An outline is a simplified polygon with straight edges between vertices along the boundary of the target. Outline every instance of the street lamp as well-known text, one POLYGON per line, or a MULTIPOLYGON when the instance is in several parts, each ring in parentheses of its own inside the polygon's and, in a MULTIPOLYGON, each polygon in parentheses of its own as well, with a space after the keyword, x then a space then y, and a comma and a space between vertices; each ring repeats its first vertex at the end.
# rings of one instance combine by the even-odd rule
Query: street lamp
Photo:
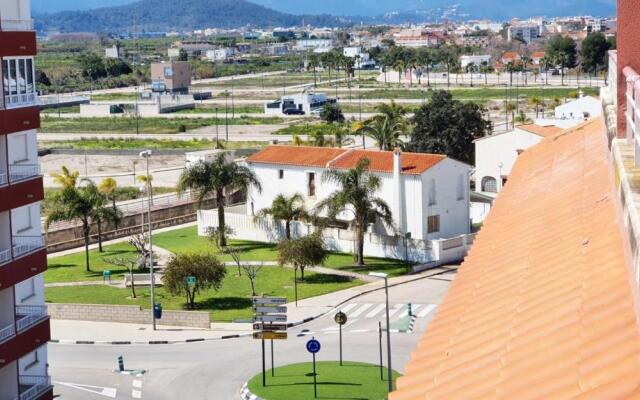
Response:
POLYGON ((388 369, 387 373, 388 383, 388 391, 390 394, 393 390, 392 372, 391 353, 390 325, 389 306, 388 281, 388 274, 379 272, 370 272, 369 275, 370 276, 379 278, 384 279, 385 285, 386 307, 386 324, 387 346, 387 355, 388 369))
POLYGON ((155 298, 154 277, 153 249, 152 246, 152 228, 151 209, 152 205, 151 200, 151 181, 149 171, 149 160, 152 155, 152 150, 148 150, 140 152, 139 156, 146 160, 147 188, 148 212, 149 258, 149 263, 151 287, 151 294, 153 330, 156 330, 155 298))

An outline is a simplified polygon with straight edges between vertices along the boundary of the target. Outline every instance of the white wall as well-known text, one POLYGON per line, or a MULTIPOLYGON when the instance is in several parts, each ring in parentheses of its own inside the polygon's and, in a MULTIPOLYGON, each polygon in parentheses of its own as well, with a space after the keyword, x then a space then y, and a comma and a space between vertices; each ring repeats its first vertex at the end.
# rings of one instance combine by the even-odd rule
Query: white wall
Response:
POLYGON ((45 304, 44 289, 44 279, 42 274, 40 274, 19 283, 15 287, 15 301, 16 305, 25 305, 44 306, 45 304))
POLYGON ((555 117, 558 119, 572 119, 583 120, 586 112, 590 118, 596 118, 602 116, 602 103, 596 98, 589 96, 585 96, 575 100, 559 106, 555 110, 555 117))
POLYGON ((537 135, 517 129, 513 131, 476 140, 475 144, 476 154, 476 169, 475 173, 476 191, 483 193, 481 184, 483 177, 493 177, 497 182, 498 191, 501 191, 501 176, 508 176, 518 157, 517 150, 525 150, 540 142, 543 138, 537 135))
POLYGON ((26 355, 19 359, 19 375, 44 376, 48 375, 47 360, 47 345, 45 344, 32 352, 26 355))
POLYGON ((2 368, 0 368, 0 388, 3 388, 0 391, 0 400, 14 400, 18 398, 18 384, 16 375, 17 373, 17 362, 13 362, 8 364, 2 368))
POLYGON ((31 18, 30 5, 30 0, 2 0, 0 3, 0 18, 3 20, 15 21, 20 20, 26 20, 31 18))
POLYGON ((38 236, 42 234, 40 215, 40 203, 35 203, 14 209, 11 211, 12 224, 12 236, 38 236))
POLYGON ((9 165, 20 164, 30 165, 38 164, 37 141, 37 135, 35 130, 31 130, 7 135, 8 153, 8 157, 9 165))

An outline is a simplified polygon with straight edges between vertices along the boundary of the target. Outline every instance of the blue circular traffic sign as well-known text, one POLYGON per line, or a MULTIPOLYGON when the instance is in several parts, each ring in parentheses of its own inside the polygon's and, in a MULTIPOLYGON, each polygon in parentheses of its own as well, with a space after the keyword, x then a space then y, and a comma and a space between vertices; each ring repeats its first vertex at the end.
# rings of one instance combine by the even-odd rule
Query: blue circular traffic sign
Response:
POLYGON ((319 341, 314 339, 310 340, 309 340, 306 345, 306 349, 311 353, 314 354, 319 352, 321 348, 321 345, 319 341))

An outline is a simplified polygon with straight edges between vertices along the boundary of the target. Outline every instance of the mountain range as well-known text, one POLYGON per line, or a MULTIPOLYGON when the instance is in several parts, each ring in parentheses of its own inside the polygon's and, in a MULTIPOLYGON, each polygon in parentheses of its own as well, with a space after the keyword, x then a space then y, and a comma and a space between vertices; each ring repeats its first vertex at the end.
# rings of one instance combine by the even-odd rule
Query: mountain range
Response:
POLYGON ((140 28, 149 31, 165 31, 175 29, 189 30, 210 27, 228 28, 246 26, 260 27, 293 26, 305 23, 317 26, 338 26, 361 23, 392 23, 437 21, 444 17, 454 19, 487 18, 497 20, 508 20, 515 17, 584 15, 607 16, 615 14, 615 0, 543 0, 515 2, 511 0, 333 0, 313 1, 291 0, 146 0, 55 0, 32 0, 37 27, 41 31, 92 31, 105 32, 130 31, 135 17, 140 28))

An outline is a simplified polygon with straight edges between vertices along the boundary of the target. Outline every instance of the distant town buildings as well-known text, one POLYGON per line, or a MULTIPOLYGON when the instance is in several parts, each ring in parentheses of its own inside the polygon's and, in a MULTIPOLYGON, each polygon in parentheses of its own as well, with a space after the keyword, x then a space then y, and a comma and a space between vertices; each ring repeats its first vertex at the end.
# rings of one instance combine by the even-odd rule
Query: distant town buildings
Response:
POLYGON ((541 36, 541 29, 540 25, 532 23, 518 23, 508 27, 507 31, 508 35, 508 41, 519 40, 523 41, 525 43, 530 43, 541 36))
POLYGON ((112 46, 105 49, 105 57, 109 59, 122 59, 126 56, 126 52, 124 48, 119 44, 116 44, 112 46))
POLYGON ((155 63, 151 64, 151 71, 152 91, 162 93, 188 93, 191 82, 190 66, 188 62, 173 61, 165 63, 155 63))

